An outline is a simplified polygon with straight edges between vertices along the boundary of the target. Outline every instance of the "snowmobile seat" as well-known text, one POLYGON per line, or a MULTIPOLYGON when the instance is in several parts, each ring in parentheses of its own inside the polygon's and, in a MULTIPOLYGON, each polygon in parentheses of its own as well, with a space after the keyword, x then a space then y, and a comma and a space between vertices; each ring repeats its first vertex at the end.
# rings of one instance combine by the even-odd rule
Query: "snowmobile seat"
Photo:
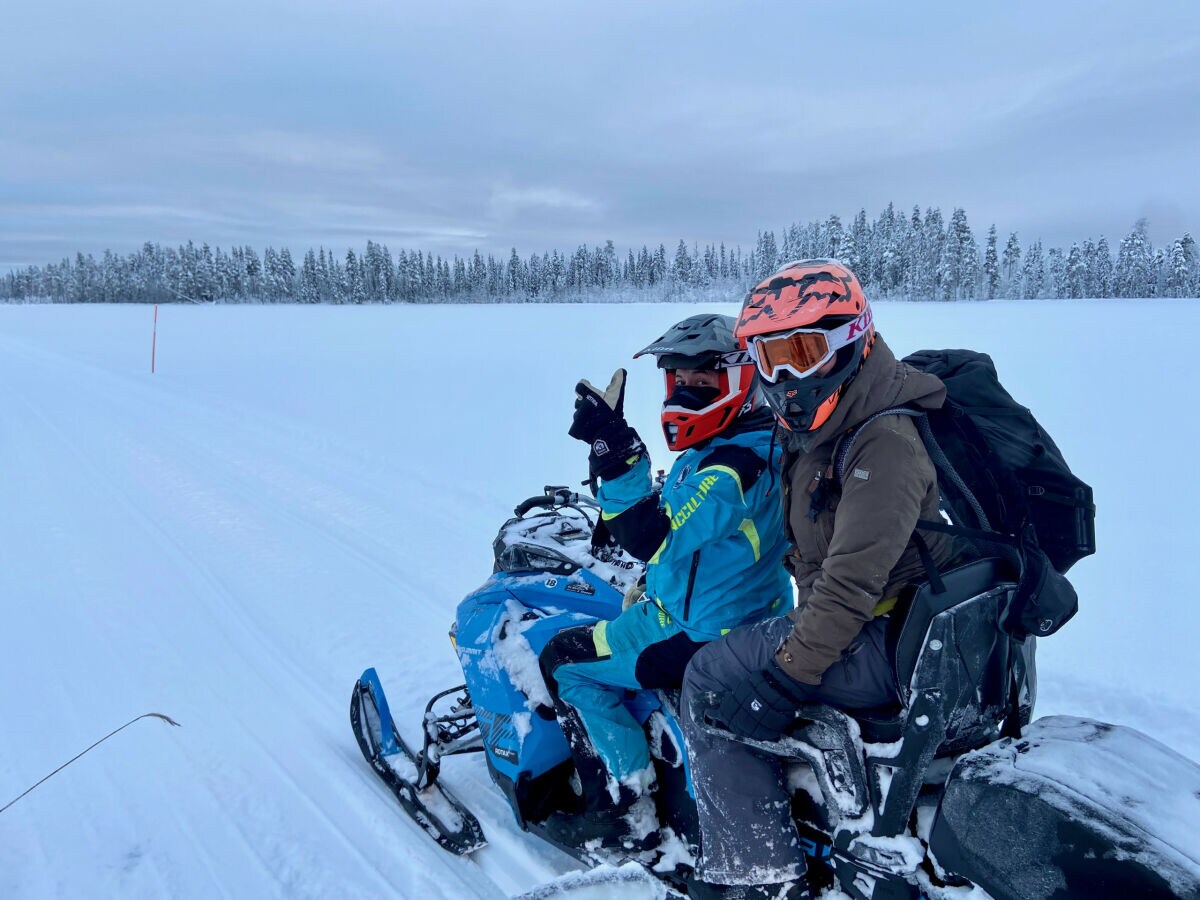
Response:
POLYGON ((902 707, 897 704, 892 706, 847 711, 858 723, 863 743, 891 743, 899 740, 903 737, 905 721, 902 707))

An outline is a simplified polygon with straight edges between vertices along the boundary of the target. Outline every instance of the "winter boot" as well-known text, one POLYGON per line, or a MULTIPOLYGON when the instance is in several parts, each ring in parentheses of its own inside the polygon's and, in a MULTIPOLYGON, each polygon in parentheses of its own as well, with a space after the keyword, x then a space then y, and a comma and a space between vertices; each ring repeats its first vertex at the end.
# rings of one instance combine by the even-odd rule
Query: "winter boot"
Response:
POLYGON ((601 847, 634 851, 647 851, 656 848, 661 840, 653 799, 648 795, 639 795, 626 786, 620 785, 618 801, 614 804, 606 790, 599 798, 590 798, 589 806, 584 812, 575 814, 560 812, 553 813, 541 824, 547 836, 557 843, 572 847, 583 847, 598 840, 601 847))

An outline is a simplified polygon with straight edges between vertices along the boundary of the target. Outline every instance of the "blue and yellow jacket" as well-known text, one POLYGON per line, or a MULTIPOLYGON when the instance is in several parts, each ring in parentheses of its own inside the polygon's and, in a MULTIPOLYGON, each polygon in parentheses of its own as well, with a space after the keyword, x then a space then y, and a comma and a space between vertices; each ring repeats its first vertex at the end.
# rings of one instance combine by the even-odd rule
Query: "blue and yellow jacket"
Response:
POLYGON ((779 460, 782 450, 772 441, 770 424, 764 422, 760 428, 730 429, 700 446, 683 451, 669 472, 660 495, 651 491, 650 460, 645 453, 625 475, 603 481, 597 495, 604 519, 614 537, 629 552, 647 562, 646 593, 695 640, 710 641, 736 626, 784 613, 793 606, 790 578, 781 564, 786 545, 780 497, 779 460))

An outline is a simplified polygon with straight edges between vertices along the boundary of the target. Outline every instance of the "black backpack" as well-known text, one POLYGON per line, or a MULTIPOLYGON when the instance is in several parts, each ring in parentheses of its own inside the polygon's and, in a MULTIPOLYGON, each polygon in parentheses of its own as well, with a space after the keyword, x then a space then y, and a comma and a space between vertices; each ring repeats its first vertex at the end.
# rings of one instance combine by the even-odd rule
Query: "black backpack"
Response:
MULTIPOLYGON (((1018 587, 1002 616, 1001 627, 1015 639, 1053 634, 1078 611, 1078 598, 1065 574, 1076 561, 1095 552, 1093 489, 1072 473, 1060 450, 1028 409, 1017 403, 1000 383, 990 356, 967 350, 924 350, 904 358, 904 363, 939 377, 947 386, 948 400, 940 410, 921 410, 899 407, 876 413, 843 438, 835 453, 834 478, 838 485, 857 432, 868 422, 882 415, 899 414, 912 416, 938 472, 943 511, 951 522, 918 521, 917 547, 924 548, 920 530, 943 531, 998 548, 997 554, 1010 560, 1019 573, 1018 587)), ((934 590, 941 579, 926 550, 923 555, 934 590)))

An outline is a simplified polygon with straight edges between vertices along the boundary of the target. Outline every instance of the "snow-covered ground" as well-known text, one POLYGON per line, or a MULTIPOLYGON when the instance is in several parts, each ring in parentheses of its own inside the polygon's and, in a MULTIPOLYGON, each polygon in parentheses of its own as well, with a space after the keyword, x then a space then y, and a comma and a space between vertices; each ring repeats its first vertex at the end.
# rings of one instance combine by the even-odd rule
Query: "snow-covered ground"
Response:
MULTIPOLYGON (((606 379, 616 364, 631 369, 628 411, 661 463, 668 461, 656 420, 663 387, 651 361, 628 356, 696 307, 681 305, 365 307, 361 308, 165 307, 159 311, 158 374, 149 373, 151 309, 139 306, 0 306, 0 805, 103 734, 141 712, 166 712, 181 729, 147 719, 126 730, 0 814, 0 897, 495 897, 517 892, 572 868, 570 860, 519 832, 478 756, 448 760, 442 778, 477 811, 492 844, 469 860, 448 856, 407 820, 362 760, 347 723, 350 688, 363 667, 377 665, 396 717, 413 734, 426 697, 460 678, 446 632, 457 601, 490 574, 490 540, 515 503, 549 483, 575 484, 585 475, 585 449, 566 436, 576 378, 606 379)), ((1137 727, 1193 759, 1200 759, 1193 659, 1200 632, 1196 563, 1200 555, 1196 364, 1186 343, 1200 328, 1200 304, 1192 300, 877 305, 880 330, 901 354, 927 346, 967 346, 991 352, 1011 393, 1032 407, 1097 496, 1100 553, 1072 571, 1082 602, 1078 618, 1040 648, 1040 712, 1084 715, 1137 727)))

